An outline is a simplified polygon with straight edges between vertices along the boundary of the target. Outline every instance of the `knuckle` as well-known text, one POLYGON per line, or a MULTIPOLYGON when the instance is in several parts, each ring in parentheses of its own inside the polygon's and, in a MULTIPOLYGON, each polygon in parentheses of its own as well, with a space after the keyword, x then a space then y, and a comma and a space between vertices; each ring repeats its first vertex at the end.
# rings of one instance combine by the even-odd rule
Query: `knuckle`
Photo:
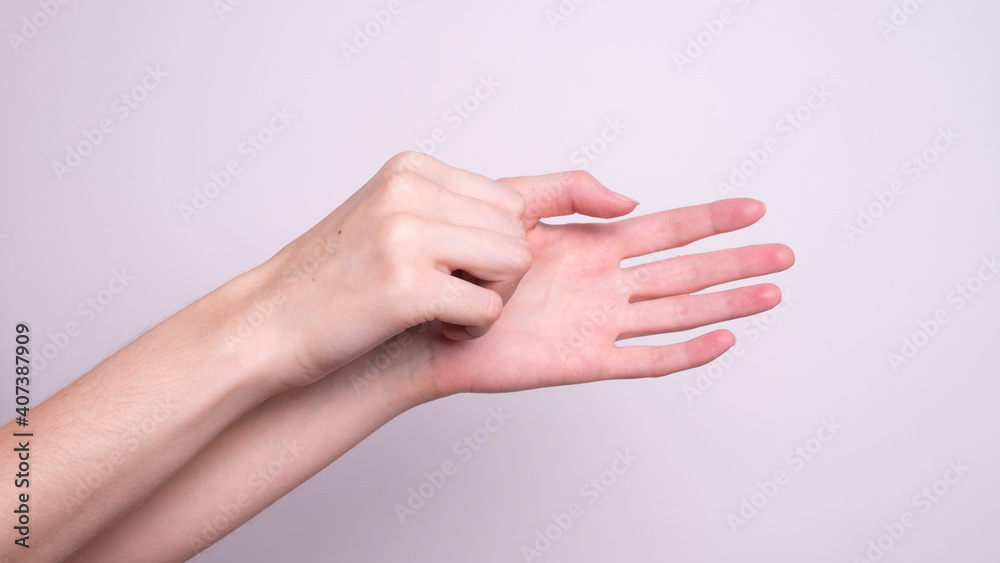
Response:
MULTIPOLYGON (((412 245, 423 228, 423 221, 418 217, 410 213, 402 212, 390 215, 383 220, 381 226, 382 238, 390 256, 394 256, 398 252, 412 245)), ((402 257, 411 253, 409 252, 401 252, 402 257)))
POLYGON ((482 321, 480 325, 488 325, 496 322, 500 318, 503 308, 503 301, 500 295, 492 291, 485 291, 481 308, 482 321))
POLYGON ((431 157, 423 153, 416 151, 403 151, 390 158, 383 167, 384 170, 400 171, 411 172, 419 169, 426 164, 431 157))
POLYGON ((479 228, 466 228, 464 231, 474 246, 482 249, 488 252, 495 252, 499 245, 499 241, 502 235, 489 229, 479 228))
POLYGON ((529 270, 533 261, 533 254, 530 246, 526 241, 520 240, 515 246, 513 251, 512 262, 515 269, 523 273, 529 270))
POLYGON ((387 290, 389 299, 400 302, 408 302, 414 299, 421 286, 419 282, 419 273, 416 267, 406 262, 396 260, 392 260, 385 265, 383 273, 385 286, 387 290))
POLYGON ((401 171, 391 171, 384 174, 379 193, 381 199, 381 203, 392 206, 408 202, 419 196, 423 184, 419 176, 411 172, 401 171))
POLYGON ((508 191, 511 195, 511 207, 513 210, 515 215, 518 219, 523 216, 526 206, 523 196, 518 190, 508 187, 508 191))
POLYGON ((588 184, 592 184, 597 182, 596 178, 589 172, 585 170, 575 170, 571 171, 565 172, 566 175, 564 179, 565 183, 571 185, 588 184))
POLYGON ((499 189, 503 199, 504 199, 502 211, 509 215, 514 215, 518 220, 523 215, 526 207, 526 203, 522 192, 510 183, 510 179, 505 178, 496 180, 493 182, 499 189))
POLYGON ((700 277, 704 275, 694 262, 689 260, 678 263, 679 268, 675 279, 685 288, 697 287, 700 277))

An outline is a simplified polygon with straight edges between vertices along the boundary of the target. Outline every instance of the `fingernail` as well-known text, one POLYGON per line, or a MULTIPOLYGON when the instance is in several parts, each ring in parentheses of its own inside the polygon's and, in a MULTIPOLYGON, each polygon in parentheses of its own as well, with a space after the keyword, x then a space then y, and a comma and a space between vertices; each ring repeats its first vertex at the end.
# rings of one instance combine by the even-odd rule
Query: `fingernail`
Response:
POLYGON ((636 205, 639 205, 639 202, 625 195, 612 191, 611 192, 612 194, 618 198, 624 201, 630 202, 636 205))

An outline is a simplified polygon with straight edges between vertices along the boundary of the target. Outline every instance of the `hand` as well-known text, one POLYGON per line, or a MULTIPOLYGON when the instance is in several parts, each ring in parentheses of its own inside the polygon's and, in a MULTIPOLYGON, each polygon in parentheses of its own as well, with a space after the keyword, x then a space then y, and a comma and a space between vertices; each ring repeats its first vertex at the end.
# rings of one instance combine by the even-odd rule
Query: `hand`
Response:
MULTIPOLYGON (((625 269, 619 266, 623 257, 643 255, 751 224, 763 215, 763 205, 751 200, 730 200, 605 224, 553 226, 539 223, 539 218, 576 212, 606 218, 625 215, 636 203, 609 192, 585 172, 506 180, 524 194, 523 227, 535 256, 533 265, 492 330, 476 340, 454 341, 443 334, 439 319, 406 330, 323 379, 273 396, 231 425, 149 498, 78 554, 83 560, 106 560, 110 551, 121 555, 114 559, 131 560, 134 553, 149 553, 151 536, 158 554, 173 559, 190 556, 191 538, 204 538, 206 526, 192 506, 214 510, 245 492, 245 482, 232 478, 249 468, 264 466, 285 453, 281 442, 294 435, 298 460, 287 465, 265 491, 234 508, 225 525, 211 528, 208 543, 233 529, 327 465, 399 413, 422 402, 461 391, 507 391, 622 377, 656 376, 700 365, 722 353, 734 340, 729 331, 716 331, 682 344, 657 347, 615 347, 616 339, 683 329, 762 311, 778 303, 779 291, 769 284, 705 295, 687 295, 719 283, 778 271, 792 265, 792 253, 783 245, 766 245, 670 259, 625 269)), ((348 308, 356 315, 365 309, 341 297, 334 284, 346 275, 345 288, 365 272, 357 273, 338 263, 350 257, 334 247, 331 257, 311 269, 317 281, 308 280, 268 324, 295 330, 288 322, 301 319, 305 329, 343 336, 334 317, 328 328, 322 321, 348 308)), ((316 228, 376 236, 360 211, 393 209, 376 176, 371 194, 363 190, 316 228)), ((352 248, 365 250, 372 258, 353 267, 392 267, 392 259, 409 260, 428 247, 417 245, 405 255, 389 243, 354 239, 352 248)), ((395 318, 394 302, 386 302, 382 277, 371 283, 372 297, 360 290, 348 294, 371 308, 363 319, 395 318)), ((184 444, 196 451, 188 436, 235 399, 231 394, 205 404, 213 405, 164 436, 185 435, 184 444)), ((468 283, 448 274, 460 262, 450 262, 427 277, 433 284, 468 283)), ((296 242, 283 250, 277 265, 298 263, 296 242)), ((149 452, 176 450, 176 445, 148 444, 149 452)), ((432 231, 455 226, 422 219, 432 231)), ((120 478, 106 493, 121 499, 120 478)), ((419 259, 410 265, 419 274, 428 262, 419 259)), ((491 281, 484 268, 468 271, 491 281)), ((191 386, 176 386, 186 401, 191 386)), ((190 326, 198 310, 177 326, 190 326)), ((128 383, 134 381, 129 370, 121 370, 128 383)), ((468 284, 471 293, 489 290, 468 284)), ((85 503, 87 509, 109 503, 85 503)), ((191 380, 204 381, 204 370, 191 380)), ((127 472, 142 479, 144 472, 127 472)), ((293 334, 297 340, 310 331, 293 334)), ((514 214, 499 212, 501 219, 514 214)))
POLYGON ((257 304, 235 331, 256 325, 265 329, 252 331, 255 349, 276 350, 268 365, 273 365, 283 386, 303 385, 320 378, 406 328, 437 319, 457 326, 445 325, 444 335, 467 339, 480 334, 499 318, 503 305, 531 264, 531 255, 522 223, 523 199, 517 190, 496 181, 446 165, 431 157, 417 153, 405 153, 392 158, 369 182, 317 225, 284 248, 258 270, 257 304), (452 275, 457 269, 465 273, 465 278, 452 275))
POLYGON ((714 293, 694 294, 714 285, 780 271, 794 264, 793 252, 783 244, 760 245, 667 259, 622 269, 621 260, 685 245, 696 240, 749 226, 764 216, 764 205, 751 199, 734 199, 656 213, 613 223, 556 225, 540 223, 539 218, 578 212, 599 217, 621 216, 634 209, 634 204, 607 190, 585 172, 501 180, 522 191, 526 204, 524 219, 534 263, 492 330, 480 339, 460 343, 442 337, 433 327, 412 330, 402 338, 416 339, 428 347, 429 361, 408 371, 410 380, 424 401, 460 392, 500 392, 607 379, 660 376, 709 363, 736 342, 733 333, 719 329, 682 343, 662 346, 615 346, 616 341, 632 337, 685 330, 765 311, 780 303, 780 289, 768 283, 714 293))

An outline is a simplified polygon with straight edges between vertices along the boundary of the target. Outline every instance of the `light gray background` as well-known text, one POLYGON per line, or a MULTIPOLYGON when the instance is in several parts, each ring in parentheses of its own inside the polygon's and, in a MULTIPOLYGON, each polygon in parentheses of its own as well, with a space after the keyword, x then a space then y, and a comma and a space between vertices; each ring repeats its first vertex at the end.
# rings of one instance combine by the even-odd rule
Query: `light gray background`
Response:
MULTIPOLYGON (((71 3, 48 19, 37 2, 18 0, 0 5, 2 92, 0 132, 0 326, 11 358, 15 322, 29 322, 39 347, 71 321, 83 328, 34 378, 34 400, 48 396, 141 332, 219 284, 264 260, 343 201, 390 157, 441 126, 449 137, 434 156, 492 177, 576 169, 572 154, 616 118, 628 127, 589 168, 606 185, 639 199, 643 213, 719 199, 718 185, 770 136, 781 146, 737 193, 766 201, 769 215, 747 231, 694 245, 682 253, 777 240, 793 247, 799 260, 793 270, 769 278, 795 297, 782 313, 756 319, 769 329, 754 336, 749 319, 729 323, 745 349, 734 362, 654 380, 615 382, 504 395, 455 397, 408 412, 197 559, 206 561, 527 561, 521 550, 574 501, 584 512, 535 562, 647 561, 857 561, 905 511, 916 520, 882 557, 883 562, 1000 561, 997 426, 1000 281, 971 281, 976 297, 961 308, 948 296, 1000 250, 997 179, 1000 3, 984 0, 794 2, 790 0, 687 2, 616 1, 561 2, 569 17, 552 27, 546 13, 560 11, 559 0, 490 2, 400 1, 401 9, 361 53, 347 60, 341 48, 389 2, 245 2, 220 16, 212 1, 71 3), (185 222, 178 208, 233 158, 244 170, 204 211, 185 222), (460 470, 402 525, 393 508, 448 459, 460 470), (843 228, 898 178, 906 190, 866 233, 850 241, 843 228), (51 167, 106 117, 116 129, 60 182, 51 167), (255 160, 245 163, 237 148, 284 106, 296 117, 255 160), (789 481, 735 534, 726 518, 780 469, 789 481), (579 489, 626 450, 639 460, 592 506, 579 489), (673 56, 726 8, 736 20, 680 71, 673 56), (492 407, 512 417, 465 463, 452 445, 481 426, 492 407), (114 100, 141 82, 149 65, 168 74, 125 121, 111 108, 114 100), (789 140, 776 130, 782 117, 807 101, 814 86, 834 94, 789 140), (949 318, 909 362, 894 371, 889 359, 940 308, 949 318), (443 116, 489 76, 501 84, 457 130, 443 116), (949 127, 959 137, 917 181, 904 168, 949 127), (123 268, 134 280, 92 319, 77 310, 123 268), (936 503, 914 503, 957 460, 970 468, 936 503), (825 419, 843 427, 804 465, 790 463, 787 452, 816 442, 825 419), (27 43, 12 46, 11 39, 32 16, 46 23, 27 43), (918 10, 885 37, 878 25, 904 6, 918 10), (688 401, 700 378, 704 392, 688 401)), ((0 388, 4 419, 13 415, 13 374, 0 388)))

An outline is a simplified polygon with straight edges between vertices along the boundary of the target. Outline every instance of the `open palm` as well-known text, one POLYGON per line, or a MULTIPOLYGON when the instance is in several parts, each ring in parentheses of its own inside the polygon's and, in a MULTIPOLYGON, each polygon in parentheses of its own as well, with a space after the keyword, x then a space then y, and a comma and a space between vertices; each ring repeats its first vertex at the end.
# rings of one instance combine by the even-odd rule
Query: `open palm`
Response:
POLYGON ((542 217, 578 213, 605 218, 625 215, 636 205, 611 193, 587 173, 503 179, 521 191, 526 199, 525 225, 533 254, 532 266, 505 307, 502 316, 487 334, 475 340, 456 341, 443 336, 437 328, 421 332, 419 339, 428 339, 431 360, 415 375, 426 379, 424 387, 437 397, 460 392, 503 392, 616 378, 660 376, 702 365, 724 353, 736 340, 728 330, 717 330, 678 344, 659 346, 616 346, 616 340, 683 330, 763 312, 780 303, 780 289, 769 283, 705 294, 691 295, 717 284, 782 271, 795 262, 790 248, 780 244, 760 245, 654 261, 622 269, 621 260, 685 245, 705 237, 746 227, 764 216, 764 205, 752 199, 734 199, 656 213, 611 223, 553 225, 537 222, 542 217))

